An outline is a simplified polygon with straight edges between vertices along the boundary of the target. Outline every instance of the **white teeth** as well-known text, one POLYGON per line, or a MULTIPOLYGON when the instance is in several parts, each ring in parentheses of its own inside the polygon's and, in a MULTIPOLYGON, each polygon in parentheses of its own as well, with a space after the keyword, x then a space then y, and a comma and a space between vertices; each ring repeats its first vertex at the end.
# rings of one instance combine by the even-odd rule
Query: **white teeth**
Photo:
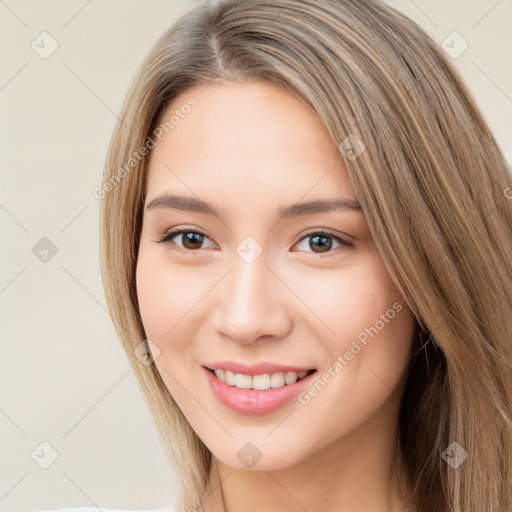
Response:
POLYGON ((288 385, 295 383, 297 381, 297 377, 298 377, 296 372, 288 372, 285 377, 285 383, 288 385))
POLYGON ((229 385, 234 386, 235 384, 235 373, 231 371, 225 371, 225 382, 229 385))
POLYGON ((309 373, 306 371, 298 372, 289 372, 287 373, 279 372, 272 374, 266 374, 251 376, 232 372, 228 370, 216 369, 214 372, 217 378, 222 382, 240 389, 246 389, 265 390, 279 388, 285 385, 290 385, 305 377, 309 373))
POLYGON ((285 385, 285 374, 281 372, 273 374, 272 374, 270 378, 270 387, 273 388, 277 388, 281 387, 285 385))
POLYGON ((265 374, 263 375, 259 375, 253 376, 252 381, 252 388, 258 390, 266 390, 270 389, 270 376, 269 374, 265 374))
POLYGON ((217 369, 216 371, 215 369, 215 374, 219 380, 223 381, 221 382, 226 382, 225 373, 225 371, 221 369, 217 369))
POLYGON ((251 376, 236 373, 235 378, 235 385, 237 388, 244 389, 251 389, 252 387, 252 380, 253 380, 251 376))

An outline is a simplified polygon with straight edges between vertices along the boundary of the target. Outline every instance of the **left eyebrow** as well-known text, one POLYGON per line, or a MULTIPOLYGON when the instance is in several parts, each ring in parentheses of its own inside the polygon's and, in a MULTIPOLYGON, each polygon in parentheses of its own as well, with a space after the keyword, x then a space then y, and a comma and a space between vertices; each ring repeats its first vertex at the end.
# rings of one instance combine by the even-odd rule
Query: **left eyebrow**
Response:
POLYGON ((347 199, 329 199, 327 200, 314 200, 309 202, 299 203, 280 209, 280 219, 318 213, 326 213, 334 211, 355 211, 362 212, 361 204, 347 199))
MULTIPOLYGON (((279 217, 280 219, 320 213, 326 213, 334 211, 353 211, 362 212, 361 205, 357 202, 342 198, 318 200, 294 204, 286 207, 279 208, 279 217)), ((169 208, 199 213, 212 214, 220 217, 220 211, 212 205, 202 200, 192 197, 176 195, 162 194, 151 201, 146 207, 147 210, 158 208, 169 208)))

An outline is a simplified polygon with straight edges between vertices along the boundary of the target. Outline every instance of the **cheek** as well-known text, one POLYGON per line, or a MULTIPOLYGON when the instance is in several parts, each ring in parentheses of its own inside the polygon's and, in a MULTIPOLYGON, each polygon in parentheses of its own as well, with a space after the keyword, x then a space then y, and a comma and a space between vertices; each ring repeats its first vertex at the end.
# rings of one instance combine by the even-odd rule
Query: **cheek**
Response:
POLYGON ((388 403, 390 410, 396 405, 394 398, 388 402, 407 368, 411 344, 415 329, 415 318, 386 272, 378 265, 369 265, 358 269, 352 268, 350 274, 332 280, 325 295, 330 299, 324 300, 323 319, 335 333, 324 337, 322 341, 325 356, 322 371, 298 399, 308 412, 303 419, 304 430, 314 432, 322 425, 324 437, 319 443, 325 446, 357 428, 388 403))
POLYGON ((195 327, 198 323, 193 315, 198 313, 194 306, 198 301, 200 291, 196 280, 190 283, 190 275, 173 267, 171 263, 155 257, 141 249, 138 260, 136 274, 137 293, 141 317, 146 336, 158 347, 159 352, 154 363, 167 388, 182 410, 186 411, 191 397, 183 390, 191 388, 187 369, 192 363, 191 340, 196 339, 195 327))
POLYGON ((379 353, 379 357, 393 351, 393 347, 401 344, 400 339, 407 338, 410 331, 413 326, 411 315, 404 301, 392 283, 384 283, 370 279, 364 284, 356 282, 343 296, 339 296, 337 301, 332 301, 331 317, 337 340, 343 340, 343 343, 335 343, 337 350, 357 352, 358 344, 362 349, 372 347, 379 353), (379 345, 371 344, 372 340, 379 340, 379 345))
POLYGON ((185 320, 190 310, 198 300, 200 292, 196 278, 192 283, 190 273, 180 271, 172 266, 171 262, 152 257, 141 250, 138 260, 136 276, 138 301, 142 320, 147 337, 154 341, 163 351, 170 348, 179 349, 179 344, 186 344, 186 338, 183 334, 183 329, 187 324, 185 320))
POLYGON ((402 311, 406 309, 405 303, 386 270, 377 258, 364 258, 357 264, 327 271, 323 270, 308 273, 297 273, 288 276, 288 281, 293 283, 294 291, 325 328, 319 327, 317 337, 324 340, 333 349, 339 352, 350 345, 350 341, 358 337, 364 342, 365 337, 372 336, 368 331, 374 332, 372 327, 376 325, 377 330, 389 332, 389 326, 401 317, 407 316, 402 311))
POLYGON ((326 368, 331 367, 341 355, 343 361, 343 378, 335 380, 350 382, 350 386, 344 389, 370 390, 377 386, 394 388, 404 371, 408 362, 410 347, 416 326, 414 317, 389 275, 378 254, 371 253, 357 264, 317 276, 315 280, 305 279, 298 284, 304 293, 304 300, 328 329, 322 329, 326 334, 321 337, 326 356, 325 361, 326 368))

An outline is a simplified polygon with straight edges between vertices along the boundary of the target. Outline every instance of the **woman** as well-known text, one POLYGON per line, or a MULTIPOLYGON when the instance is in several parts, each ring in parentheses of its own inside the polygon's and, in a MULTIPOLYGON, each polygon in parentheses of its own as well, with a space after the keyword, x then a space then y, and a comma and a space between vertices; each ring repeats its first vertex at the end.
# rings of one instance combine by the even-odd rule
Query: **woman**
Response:
POLYGON ((438 47, 417 24, 378 1, 321 0, 227 0, 215 5, 205 4, 183 17, 161 37, 142 65, 127 98, 110 147, 104 178, 101 218, 101 264, 108 304, 116 327, 180 481, 179 510, 228 511, 289 510, 506 512, 512 510, 512 315, 512 238, 511 179, 506 162, 466 87, 438 47))

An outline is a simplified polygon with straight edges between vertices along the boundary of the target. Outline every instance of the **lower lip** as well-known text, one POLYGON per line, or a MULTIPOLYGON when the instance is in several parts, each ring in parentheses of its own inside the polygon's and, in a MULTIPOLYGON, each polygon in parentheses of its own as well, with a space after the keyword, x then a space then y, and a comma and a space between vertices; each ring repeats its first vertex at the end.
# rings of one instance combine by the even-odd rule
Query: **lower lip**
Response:
POLYGON ((307 385, 316 372, 314 372, 293 384, 284 386, 279 388, 273 388, 266 390, 242 389, 227 384, 221 381, 209 370, 203 367, 210 386, 213 392, 220 401, 225 405, 236 412, 248 415, 256 415, 268 413, 273 411, 284 405, 298 395, 307 385))

